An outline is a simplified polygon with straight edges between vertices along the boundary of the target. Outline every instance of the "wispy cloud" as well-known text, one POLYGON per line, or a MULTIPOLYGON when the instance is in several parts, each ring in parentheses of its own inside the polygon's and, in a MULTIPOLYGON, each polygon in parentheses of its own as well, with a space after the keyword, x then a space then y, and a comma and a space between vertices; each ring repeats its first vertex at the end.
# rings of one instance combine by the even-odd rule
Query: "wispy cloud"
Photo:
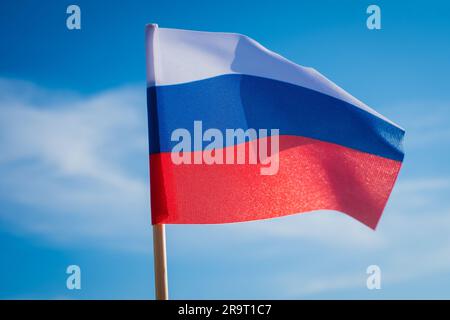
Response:
POLYGON ((135 87, 120 88, 91 96, 49 92, 27 83, 2 79, 0 83, 0 170, 1 177, 0 184, 2 201, 14 201, 29 206, 30 210, 17 213, 7 208, 2 208, 1 217, 26 229, 61 242, 98 239, 108 241, 127 237, 127 245, 137 246, 145 241, 146 234, 142 225, 150 225, 148 187, 145 88, 135 87))
MULTIPOLYGON (((377 236, 371 238, 367 236, 368 242, 361 242, 359 237, 331 228, 328 237, 339 241, 339 237, 348 237, 347 241, 355 240, 354 246, 346 246, 354 253, 354 249, 364 249, 363 260, 381 266, 383 283, 388 286, 409 281, 436 274, 448 274, 450 270, 450 241, 448 237, 450 233, 450 204, 445 198, 433 203, 427 196, 432 198, 437 191, 446 193, 450 190, 449 179, 436 178, 434 179, 419 179, 402 181, 397 187, 377 232, 377 236), (423 201, 413 202, 418 198, 424 199, 423 201), (410 205, 411 200, 413 204, 412 211, 410 205)), ((300 273, 296 276, 292 273, 284 273, 275 277, 275 285, 290 298, 306 297, 315 294, 346 289, 361 289, 365 288, 367 276, 364 268, 370 264, 363 265, 359 264, 345 268, 331 268, 324 274, 315 273, 306 275, 300 273)), ((287 235, 291 234, 289 230, 302 223, 299 219, 289 226, 287 235)), ((340 257, 348 255, 344 251, 339 250, 340 257)), ((429 293, 423 293, 424 298, 429 293)), ((301 231, 297 236, 301 238, 301 231)))
POLYGON ((416 101, 412 101, 407 103, 397 105, 390 110, 395 118, 397 116, 402 119, 402 125, 407 129, 406 136, 406 146, 408 150, 423 150, 427 148, 432 148, 437 146, 444 141, 448 141, 450 138, 450 129, 447 124, 447 120, 450 115, 450 103, 443 101, 424 101, 420 103, 416 101))

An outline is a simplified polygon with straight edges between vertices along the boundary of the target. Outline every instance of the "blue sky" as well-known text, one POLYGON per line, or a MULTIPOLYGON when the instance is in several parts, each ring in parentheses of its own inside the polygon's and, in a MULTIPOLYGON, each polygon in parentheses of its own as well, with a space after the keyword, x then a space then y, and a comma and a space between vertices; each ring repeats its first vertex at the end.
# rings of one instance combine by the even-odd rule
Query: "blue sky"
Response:
POLYGON ((145 88, 144 24, 154 21, 163 27, 244 33, 297 63, 315 68, 367 104, 404 127, 407 132, 405 143, 406 158, 397 184, 376 232, 341 214, 334 212, 319 212, 265 221, 215 226, 167 226, 170 295, 174 298, 279 298, 293 299, 330 298, 450 298, 450 165, 449 141, 450 93, 447 79, 450 72, 450 22, 446 14, 450 9, 447 1, 221 1, 99 1, 3 1, 0 5, 0 276, 0 298, 141 298, 153 298, 153 269, 149 203, 145 88), (69 31, 65 25, 67 6, 73 3, 81 6, 82 30, 69 31), (366 28, 366 7, 373 3, 381 6, 382 30, 371 31, 366 28), (66 266, 78 264, 82 272, 82 290, 66 290, 66 266), (366 289, 366 267, 372 264, 380 265, 382 273, 382 290, 366 289))

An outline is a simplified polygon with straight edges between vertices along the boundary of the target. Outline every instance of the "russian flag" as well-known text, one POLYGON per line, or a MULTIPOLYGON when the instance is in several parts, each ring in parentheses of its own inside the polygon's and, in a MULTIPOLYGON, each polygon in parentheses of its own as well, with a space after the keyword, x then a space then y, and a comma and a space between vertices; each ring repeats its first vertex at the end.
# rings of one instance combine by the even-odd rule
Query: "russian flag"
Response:
POLYGON ((375 229, 397 178, 404 155, 402 147, 403 129, 349 94, 312 68, 300 66, 267 49, 247 36, 231 33, 205 32, 160 28, 149 24, 146 29, 147 66, 148 82, 147 88, 150 160, 152 224, 204 224, 237 222, 270 218, 322 209, 340 211, 375 229), (255 147, 270 149, 265 160, 262 156, 255 162, 249 161, 251 150, 255 147), (245 133, 244 138, 228 139, 227 133, 238 129, 245 133), (277 158, 272 174, 262 174, 270 161, 277 158), (236 161, 242 149, 248 151, 243 162, 236 161), (278 149, 269 148, 276 140, 278 149), (217 156, 230 157, 221 161, 217 156), (213 155, 215 161, 205 161, 213 155), (174 161, 178 155, 183 161, 174 161))

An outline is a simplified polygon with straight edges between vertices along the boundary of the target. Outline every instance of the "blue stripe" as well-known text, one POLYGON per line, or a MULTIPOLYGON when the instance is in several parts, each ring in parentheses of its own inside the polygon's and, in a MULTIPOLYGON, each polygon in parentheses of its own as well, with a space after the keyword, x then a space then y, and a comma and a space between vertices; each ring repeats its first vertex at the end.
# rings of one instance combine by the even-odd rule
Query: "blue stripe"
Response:
POLYGON ((178 128, 186 128, 193 134, 193 123, 197 120, 203 121, 203 130, 210 128, 217 128, 225 134, 225 129, 280 129, 280 135, 296 135, 337 144, 390 159, 402 161, 404 154, 402 148, 403 130, 361 109, 343 101, 307 88, 275 80, 247 75, 230 74, 183 84, 151 87, 147 89, 150 153, 170 152, 176 143, 171 141, 171 133, 178 128))

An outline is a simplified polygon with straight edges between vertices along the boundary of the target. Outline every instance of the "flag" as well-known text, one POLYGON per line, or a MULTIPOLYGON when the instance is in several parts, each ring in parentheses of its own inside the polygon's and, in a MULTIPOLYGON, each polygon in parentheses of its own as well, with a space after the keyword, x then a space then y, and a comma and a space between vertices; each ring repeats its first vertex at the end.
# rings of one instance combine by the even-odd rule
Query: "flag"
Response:
POLYGON ((247 36, 233 33, 203 32, 163 28, 148 24, 146 31, 147 69, 148 78, 147 93, 149 135, 152 224, 205 224, 239 222, 277 217, 323 209, 340 211, 375 229, 395 183, 404 156, 402 142, 405 130, 352 96, 312 68, 300 66, 267 49, 247 36))

